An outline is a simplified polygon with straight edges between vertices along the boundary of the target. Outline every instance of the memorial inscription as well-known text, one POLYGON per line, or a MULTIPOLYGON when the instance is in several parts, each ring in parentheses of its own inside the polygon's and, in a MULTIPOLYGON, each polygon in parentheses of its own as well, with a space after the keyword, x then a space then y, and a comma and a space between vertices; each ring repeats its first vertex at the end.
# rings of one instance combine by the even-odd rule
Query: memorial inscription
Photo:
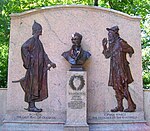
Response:
MULTIPOLYGON (((69 98, 71 98, 69 103, 68 101, 68 107, 72 109, 81 109, 85 107, 85 101, 84 103, 82 97, 85 96, 85 92, 81 92, 80 90, 76 90, 75 92, 72 93, 70 92, 67 94, 72 97, 69 98)), ((72 88, 70 88, 74 91, 74 87, 73 90, 72 88)), ((84 87, 85 86, 81 87, 84 88, 84 87)), ((76 86, 75 89, 77 89, 76 86)), ((83 79, 83 76, 82 77, 83 79)))
POLYGON ((104 113, 104 115, 102 116, 94 116, 93 119, 103 119, 110 120, 117 119, 121 120, 130 119, 137 119, 137 116, 129 115, 126 113, 113 114, 111 113, 104 113))
POLYGON ((90 114, 88 118, 88 122, 91 123, 100 123, 105 122, 116 123, 114 122, 121 123, 125 123, 130 121, 131 122, 135 122, 140 120, 142 123, 144 120, 144 114, 137 112, 129 112, 131 113, 127 112, 129 113, 123 112, 99 112, 101 113, 94 114, 90 114))
POLYGON ((72 101, 68 103, 68 107, 72 109, 83 109, 81 108, 85 107, 85 103, 82 101, 72 101))
POLYGON ((38 113, 34 114, 30 114, 30 113, 27 115, 19 115, 15 117, 18 119, 22 119, 20 120, 26 119, 24 120, 28 119, 33 120, 33 119, 40 120, 51 120, 56 119, 56 117, 50 116, 46 116, 38 113))

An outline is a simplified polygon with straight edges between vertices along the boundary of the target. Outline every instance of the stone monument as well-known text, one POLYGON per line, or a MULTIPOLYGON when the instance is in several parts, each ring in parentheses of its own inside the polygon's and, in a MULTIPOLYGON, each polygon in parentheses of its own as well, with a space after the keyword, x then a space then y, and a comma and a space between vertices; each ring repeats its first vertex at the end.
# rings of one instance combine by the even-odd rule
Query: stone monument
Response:
MULTIPOLYGON (((36 9, 17 14, 11 14, 10 38, 9 55, 8 78, 6 113, 3 123, 2 130, 9 130, 13 131, 20 130, 24 131, 37 129, 41 130, 62 131, 64 130, 65 125, 73 123, 76 117, 78 125, 79 121, 84 125, 89 125, 88 129, 91 131, 108 130, 130 130, 134 129, 148 130, 148 128, 145 124, 143 102, 142 70, 141 48, 140 29, 140 17, 128 15, 114 10, 97 7, 77 5, 71 5, 68 6, 44 7, 40 9, 36 9), (26 69, 23 68, 23 63, 20 50, 22 45, 27 39, 31 37, 32 27, 34 20, 42 25, 43 33, 40 37, 45 51, 51 60, 55 62, 58 67, 47 72, 48 92, 49 97, 43 101, 35 103, 37 107, 42 107, 42 112, 29 112, 23 108, 28 106, 28 103, 24 102, 24 92, 19 84, 12 83, 12 81, 17 80, 26 74, 26 69), (107 35, 106 28, 115 26, 116 25, 120 28, 119 33, 121 37, 127 41, 130 46, 134 49, 134 54, 131 59, 127 54, 127 59, 130 63, 130 67, 134 80, 130 85, 129 91, 136 106, 135 112, 110 112, 110 109, 116 105, 115 94, 113 88, 108 86, 110 63, 110 61, 106 59, 102 53, 103 49, 101 42, 107 35), (64 60, 61 53, 70 49, 70 42, 71 34, 76 32, 78 32, 83 35, 82 42, 82 48, 93 55, 93 56, 84 63, 84 68, 76 66, 75 69, 79 69, 79 71, 68 71, 70 68, 70 63, 64 60), (73 116, 72 111, 81 115, 80 120, 78 116, 73 116), (78 110, 82 111, 82 115, 78 112, 78 110), (71 112, 68 113, 69 116, 67 116, 67 110, 71 112), (79 75, 80 70, 83 73, 79 75), (73 73, 68 74, 67 71, 73 73), (84 70, 88 73, 87 75, 84 70)), ((128 104, 127 101, 123 101, 124 109, 128 108, 128 104)), ((77 48, 77 57, 79 51, 77 48)))

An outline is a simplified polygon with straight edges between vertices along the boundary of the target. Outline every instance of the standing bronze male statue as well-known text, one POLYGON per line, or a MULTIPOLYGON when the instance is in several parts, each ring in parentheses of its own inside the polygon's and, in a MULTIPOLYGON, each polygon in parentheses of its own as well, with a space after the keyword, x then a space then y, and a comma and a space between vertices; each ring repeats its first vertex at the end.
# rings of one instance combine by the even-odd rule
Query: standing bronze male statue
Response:
POLYGON ((90 53, 84 50, 83 49, 81 46, 82 35, 76 32, 76 33, 72 35, 72 39, 71 40, 73 44, 70 50, 66 52, 65 52, 61 55, 72 65, 70 70, 75 71, 80 71, 84 70, 82 66, 85 62, 91 55, 90 53))
POLYGON ((110 69, 109 80, 108 85, 113 87, 113 88, 115 91, 117 102, 118 106, 111 110, 113 112, 119 112, 117 111, 123 112, 121 111, 128 112, 134 112, 136 108, 136 106, 131 97, 130 93, 128 89, 128 84, 132 83, 133 81, 129 66, 129 63, 126 58, 126 54, 128 53, 130 57, 131 57, 134 52, 133 48, 124 40, 121 38, 120 37, 118 32, 119 30, 118 26, 115 26, 111 28, 106 28, 108 32, 108 39, 109 45, 107 48, 107 38, 104 38, 102 42, 103 48, 103 53, 105 57, 106 58, 110 58, 110 69), (123 98, 126 98, 128 102, 128 108, 124 110, 123 105, 123 98))
POLYGON ((41 112, 42 110, 43 109, 39 109, 35 106, 35 102, 38 102, 43 100, 47 98, 48 96, 47 77, 47 70, 50 70, 51 67, 55 68, 56 66, 56 64, 52 63, 45 52, 42 44, 39 38, 40 35, 42 35, 42 26, 38 23, 34 21, 34 23, 32 27, 32 33, 33 37, 29 38, 22 46, 21 48, 21 52, 23 63, 24 68, 26 69, 26 73, 25 77, 24 77, 18 81, 13 81, 16 82, 20 82, 21 85, 25 93, 25 103, 26 101, 29 105, 27 109, 28 111, 35 112, 41 112))

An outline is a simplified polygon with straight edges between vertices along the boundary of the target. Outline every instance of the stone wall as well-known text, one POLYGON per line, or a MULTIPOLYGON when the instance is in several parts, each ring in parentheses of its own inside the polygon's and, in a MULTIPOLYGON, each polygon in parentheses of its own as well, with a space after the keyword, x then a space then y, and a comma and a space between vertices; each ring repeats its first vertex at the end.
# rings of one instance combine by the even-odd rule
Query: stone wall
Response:
POLYGON ((98 7, 80 6, 70 6, 47 7, 18 14, 12 14, 11 17, 10 47, 9 54, 8 86, 7 112, 11 114, 10 112, 14 112, 27 113, 24 109, 28 105, 24 101, 24 93, 19 83, 12 83, 12 81, 17 80, 21 78, 25 75, 25 70, 23 67, 21 57, 21 46, 26 40, 32 36, 32 25, 35 20, 42 25, 43 29, 43 34, 40 38, 42 42, 46 52, 51 60, 57 64, 57 68, 51 70, 48 74, 48 78, 49 98, 41 102, 37 103, 38 107, 42 106, 45 113, 53 113, 54 117, 58 118, 60 122, 64 122, 65 118, 66 104, 66 78, 67 72, 71 67, 61 55, 65 51, 69 50, 72 44, 71 41, 71 35, 76 32, 78 32, 83 35, 82 43, 83 49, 89 51, 92 55, 85 65, 84 65, 88 74, 88 116, 93 116, 97 113, 103 112, 107 112, 116 105, 115 95, 112 87, 108 87, 109 66, 109 60, 105 59, 102 53, 102 39, 107 36, 106 28, 118 25, 120 29, 119 32, 121 37, 124 39, 134 48, 135 52, 132 58, 128 58, 130 65, 134 81, 129 88, 133 99, 137 105, 137 109, 136 112, 143 112, 143 100, 142 77, 141 50, 140 21, 140 17, 135 17, 116 11, 108 9, 98 7))
POLYGON ((145 118, 146 120, 148 125, 150 126, 150 109, 149 111, 150 103, 150 90, 144 90, 144 106, 145 118))
POLYGON ((4 117, 6 113, 6 102, 7 96, 6 98, 7 94, 7 88, 0 88, 0 122, 1 124, 4 119, 4 117))

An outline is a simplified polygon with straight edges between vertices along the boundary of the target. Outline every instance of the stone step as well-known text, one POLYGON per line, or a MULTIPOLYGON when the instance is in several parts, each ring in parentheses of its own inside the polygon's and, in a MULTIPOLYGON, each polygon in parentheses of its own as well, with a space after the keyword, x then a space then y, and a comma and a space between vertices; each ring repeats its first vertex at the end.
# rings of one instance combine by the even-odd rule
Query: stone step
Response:
MULTIPOLYGON (((0 126, 0 131, 64 131, 64 125, 62 124, 28 124, 10 123, 6 123, 0 126)), ((88 127, 90 127, 90 131, 150 131, 150 126, 148 126, 144 123, 136 123, 134 124, 93 124, 88 127)), ((83 131, 81 130, 74 130, 77 131, 83 131)))
POLYGON ((90 131, 150 131, 150 126, 145 125, 147 124, 141 123, 137 123, 139 124, 106 124, 92 125, 90 127, 90 131))

